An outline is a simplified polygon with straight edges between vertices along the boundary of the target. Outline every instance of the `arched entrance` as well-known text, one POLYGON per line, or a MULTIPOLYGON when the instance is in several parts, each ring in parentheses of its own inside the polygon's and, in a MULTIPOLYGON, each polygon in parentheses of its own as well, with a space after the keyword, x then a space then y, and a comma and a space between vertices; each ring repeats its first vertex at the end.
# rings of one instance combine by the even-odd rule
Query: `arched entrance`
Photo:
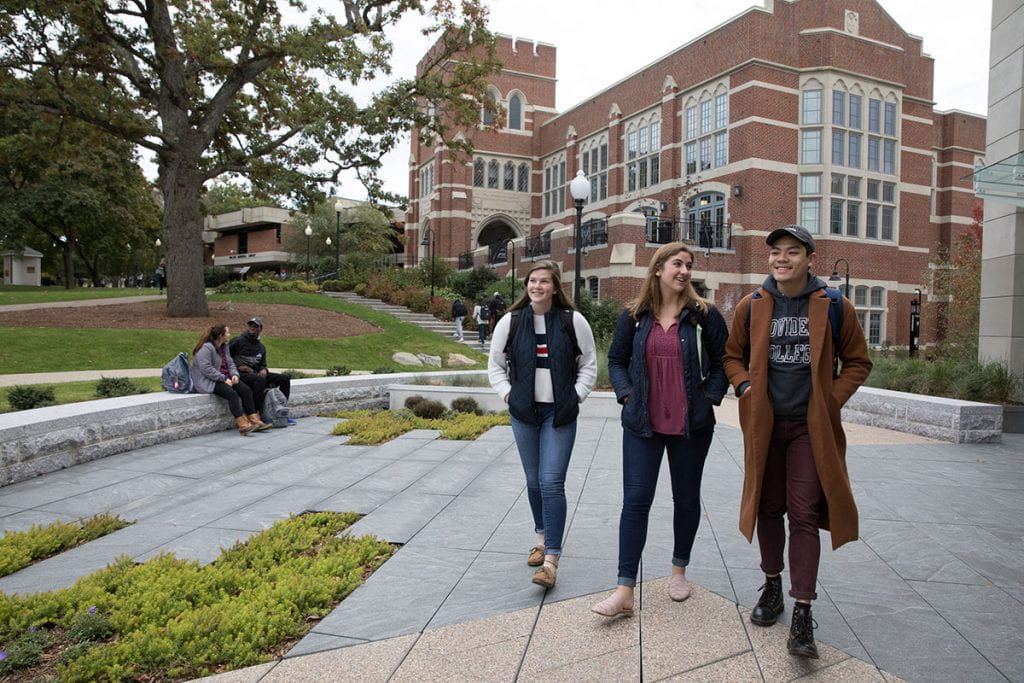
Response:
POLYGON ((518 233, 511 223, 502 218, 496 218, 485 225, 481 230, 477 239, 477 246, 482 247, 489 247, 517 237, 518 233))

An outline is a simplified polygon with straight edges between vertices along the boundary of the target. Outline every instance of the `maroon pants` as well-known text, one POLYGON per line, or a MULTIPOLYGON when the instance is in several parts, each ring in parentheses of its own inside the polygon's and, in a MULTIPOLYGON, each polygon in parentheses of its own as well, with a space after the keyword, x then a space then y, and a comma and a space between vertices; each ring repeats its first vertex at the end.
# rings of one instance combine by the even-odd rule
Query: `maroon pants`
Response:
POLYGON ((783 516, 788 514, 789 528, 789 558, 791 585, 790 595, 796 599, 813 600, 817 597, 815 589, 820 556, 820 543, 818 527, 820 508, 824 495, 815 467, 807 425, 803 422, 776 420, 774 424, 758 508, 757 533, 762 560, 761 568, 768 575, 778 574, 784 569, 783 556, 786 540, 783 516))

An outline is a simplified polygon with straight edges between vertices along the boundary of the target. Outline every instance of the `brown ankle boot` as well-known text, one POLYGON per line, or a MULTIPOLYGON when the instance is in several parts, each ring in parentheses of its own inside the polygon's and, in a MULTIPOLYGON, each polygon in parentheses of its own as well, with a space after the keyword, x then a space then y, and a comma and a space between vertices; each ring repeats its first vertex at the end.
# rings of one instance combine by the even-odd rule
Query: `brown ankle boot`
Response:
POLYGON ((259 432, 267 430, 272 428, 271 424, 262 422, 262 421, 258 413, 255 413, 248 415, 249 422, 256 426, 255 427, 254 431, 259 432))
POLYGON ((252 431, 256 429, 256 425, 253 425, 245 415, 235 418, 235 423, 241 435, 249 435, 252 431))

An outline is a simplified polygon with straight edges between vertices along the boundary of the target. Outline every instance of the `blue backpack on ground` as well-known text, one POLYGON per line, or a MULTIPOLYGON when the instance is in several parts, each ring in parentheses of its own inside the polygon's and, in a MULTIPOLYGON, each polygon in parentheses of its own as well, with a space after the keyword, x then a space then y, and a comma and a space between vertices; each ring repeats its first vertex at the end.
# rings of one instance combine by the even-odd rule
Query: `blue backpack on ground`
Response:
POLYGON ((161 374, 161 379, 162 385, 168 392, 175 393, 191 393, 193 390, 193 382, 190 371, 190 366, 188 360, 188 354, 184 352, 179 352, 172 360, 163 367, 161 374))

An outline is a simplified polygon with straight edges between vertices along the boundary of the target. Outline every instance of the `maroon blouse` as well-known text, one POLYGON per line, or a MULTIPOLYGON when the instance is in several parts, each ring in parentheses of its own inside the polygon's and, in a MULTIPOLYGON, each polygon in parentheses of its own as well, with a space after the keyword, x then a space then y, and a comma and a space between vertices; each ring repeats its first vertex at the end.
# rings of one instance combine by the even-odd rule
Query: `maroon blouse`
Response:
POLYGON ((646 342, 645 359, 649 382, 648 409, 651 427, 655 432, 672 435, 685 435, 687 410, 681 345, 678 336, 678 322, 674 322, 668 330, 664 330, 659 321, 654 320, 646 342))

